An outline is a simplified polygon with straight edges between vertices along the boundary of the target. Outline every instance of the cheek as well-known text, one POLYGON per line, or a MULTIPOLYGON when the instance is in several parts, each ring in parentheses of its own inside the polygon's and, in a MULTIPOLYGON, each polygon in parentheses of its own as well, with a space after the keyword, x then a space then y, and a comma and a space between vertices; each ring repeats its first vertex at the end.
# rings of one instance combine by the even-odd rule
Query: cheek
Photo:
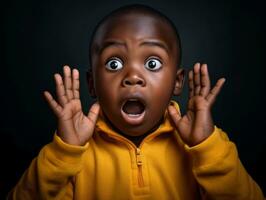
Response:
POLYGON ((171 97, 174 87, 174 81, 173 72, 167 71, 163 72, 165 73, 161 73, 152 77, 150 81, 154 91, 153 92, 157 95, 161 97, 164 97, 169 98, 170 95, 171 97))
POLYGON ((99 100, 103 102, 108 102, 106 103, 113 101, 117 96, 118 89, 117 88, 119 84, 119 80, 116 78, 114 78, 112 74, 107 74, 109 73, 104 72, 104 70, 99 70, 95 77, 97 77, 95 81, 96 87, 95 86, 97 97, 98 95, 99 100))

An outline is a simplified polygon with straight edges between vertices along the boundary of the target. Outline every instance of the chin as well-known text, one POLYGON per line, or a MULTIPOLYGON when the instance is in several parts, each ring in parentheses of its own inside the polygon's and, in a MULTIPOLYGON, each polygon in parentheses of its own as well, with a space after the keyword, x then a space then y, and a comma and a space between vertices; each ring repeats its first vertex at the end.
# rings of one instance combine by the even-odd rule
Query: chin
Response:
POLYGON ((136 136, 147 135, 155 131, 160 125, 161 120, 159 120, 159 123, 154 124, 147 127, 144 127, 140 125, 138 126, 134 126, 126 127, 128 128, 123 127, 120 132, 122 132, 122 134, 130 136, 136 136))

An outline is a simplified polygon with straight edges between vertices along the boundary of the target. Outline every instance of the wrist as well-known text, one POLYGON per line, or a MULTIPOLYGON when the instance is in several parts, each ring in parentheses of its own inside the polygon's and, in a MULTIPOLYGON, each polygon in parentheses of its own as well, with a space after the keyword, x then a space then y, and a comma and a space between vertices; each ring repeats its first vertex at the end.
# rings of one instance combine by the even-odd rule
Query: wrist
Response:
POLYGON ((82 155, 84 155, 84 154, 89 147, 89 143, 85 144, 87 145, 81 146, 71 145, 66 143, 55 133, 54 135, 53 142, 49 143, 46 148, 46 156, 50 157, 51 159, 49 160, 57 160, 59 161, 58 164, 62 163, 75 164, 80 164, 82 159, 82 155))
POLYGON ((190 147, 192 147, 197 145, 203 142, 211 136, 215 129, 215 126, 214 125, 210 125, 210 126, 198 128, 194 130, 193 129, 193 133, 191 133, 191 139, 188 141, 184 143, 190 147))
POLYGON ((58 123, 58 127, 56 133, 59 138, 65 143, 70 145, 81 146, 85 145, 87 141, 85 142, 81 142, 79 139, 76 135, 75 131, 70 129, 73 129, 71 128, 70 128, 65 124, 59 121, 58 123), (66 128, 67 127, 69 128, 66 128))
POLYGON ((210 135, 214 132, 215 128, 215 126, 212 119, 211 110, 206 111, 204 114, 200 116, 200 122, 196 124, 199 124, 199 126, 195 126, 195 129, 191 135, 193 136, 192 142, 189 144, 187 145, 192 146, 193 146, 197 145, 201 143, 205 140, 210 137, 210 135))
POLYGON ((216 162, 218 158, 219 159, 222 159, 227 152, 226 149, 228 149, 228 145, 231 144, 228 139, 228 138, 224 132, 219 128, 215 126, 215 128, 212 134, 206 139, 197 145, 193 146, 191 146, 185 145, 185 150, 187 151, 191 158, 193 162, 194 167, 198 166, 197 167, 205 165, 216 162))

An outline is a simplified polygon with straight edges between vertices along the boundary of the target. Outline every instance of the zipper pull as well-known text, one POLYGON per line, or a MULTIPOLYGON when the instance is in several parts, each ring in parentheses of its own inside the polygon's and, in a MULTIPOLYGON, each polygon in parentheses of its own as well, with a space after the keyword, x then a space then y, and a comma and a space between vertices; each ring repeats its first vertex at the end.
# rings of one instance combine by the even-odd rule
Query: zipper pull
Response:
POLYGON ((137 148, 136 151, 136 161, 138 166, 142 165, 141 152, 139 148, 137 148))

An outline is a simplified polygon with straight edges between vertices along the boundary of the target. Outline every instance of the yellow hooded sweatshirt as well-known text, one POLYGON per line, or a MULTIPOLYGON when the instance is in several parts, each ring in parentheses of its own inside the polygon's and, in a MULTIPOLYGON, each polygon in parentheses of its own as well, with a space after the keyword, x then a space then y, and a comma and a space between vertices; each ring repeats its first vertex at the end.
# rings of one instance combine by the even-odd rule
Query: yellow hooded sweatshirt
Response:
MULTIPOLYGON (((263 194, 259 187, 246 172, 239 159, 235 145, 231 142, 223 131, 215 126, 214 132, 204 141, 196 146, 190 147, 183 143, 177 132, 171 124, 167 111, 164 116, 164 120, 158 129, 146 137, 138 147, 130 141, 112 130, 100 115, 93 136, 85 146, 77 146, 66 144, 55 134, 53 142, 45 146, 40 152, 37 158, 35 158, 18 183, 10 193, 8 199, 21 199, 26 200, 35 199, 65 199, 88 200, 114 200, 118 199, 125 200, 129 199, 180 200, 212 199, 233 200, 263 200, 263 194)), ((179 108, 176 102, 175 107, 179 108)))

